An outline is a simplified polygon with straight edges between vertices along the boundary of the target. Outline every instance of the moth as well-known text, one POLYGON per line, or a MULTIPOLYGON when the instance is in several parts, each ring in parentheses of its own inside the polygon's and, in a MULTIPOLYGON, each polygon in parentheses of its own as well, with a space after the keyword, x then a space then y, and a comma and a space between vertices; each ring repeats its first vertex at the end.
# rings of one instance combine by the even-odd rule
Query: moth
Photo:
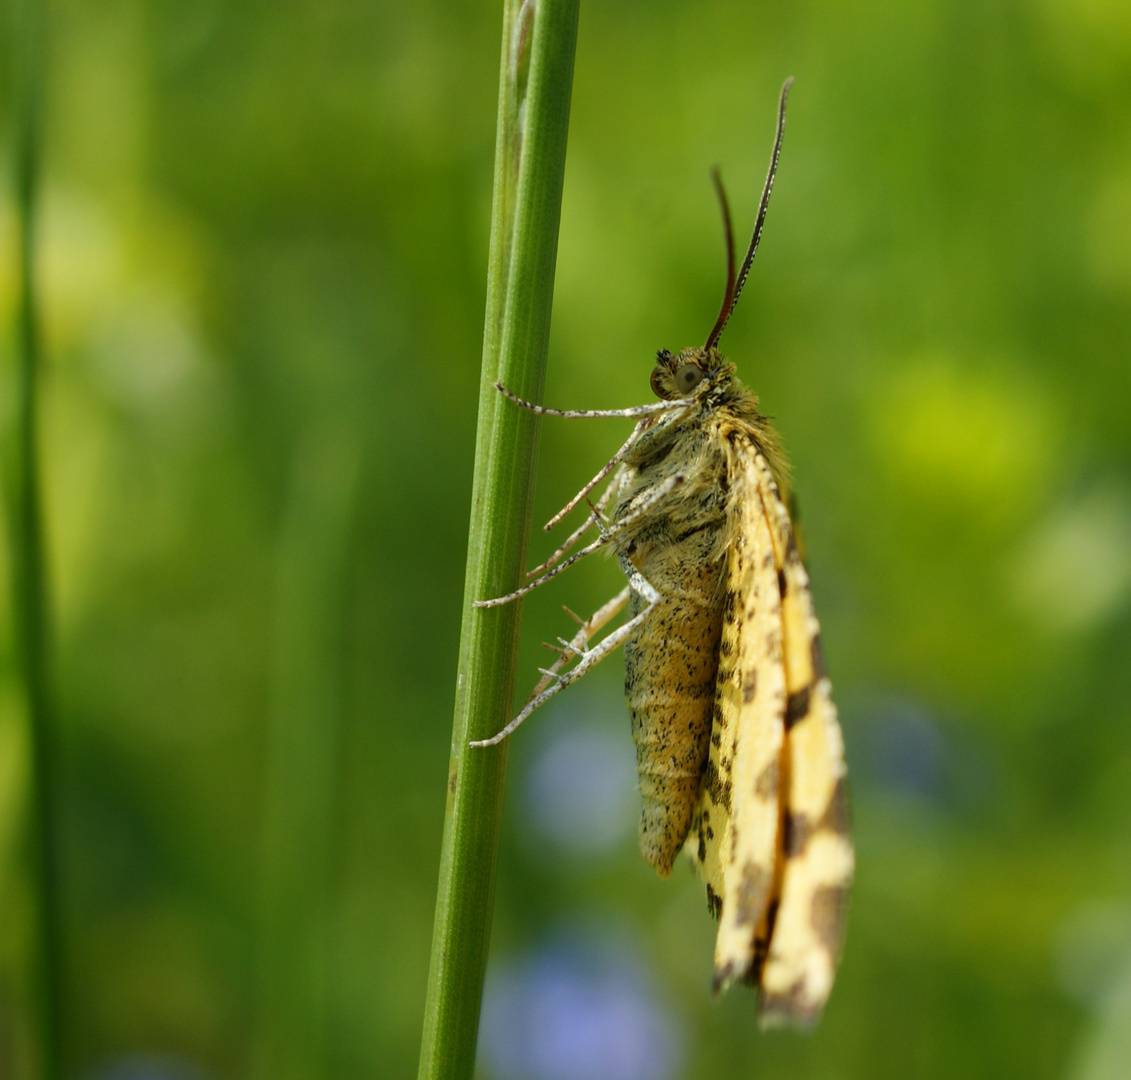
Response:
POLYGON ((487 607, 514 601, 597 550, 612 550, 629 582, 626 588, 586 621, 570 642, 559 638, 557 662, 547 670, 522 711, 497 735, 472 746, 491 746, 509 735, 532 712, 623 643, 626 687, 643 804, 639 830, 642 853, 663 878, 685 847, 705 880, 709 910, 718 920, 713 979, 716 993, 739 980, 757 988, 761 1026, 814 1024, 830 992, 841 946, 846 899, 855 863, 848 822, 843 742, 822 658, 809 584, 789 512, 790 471, 772 423, 717 348, 758 249, 780 154, 790 82, 781 90, 773 151, 748 251, 737 273, 729 208, 717 169, 713 175, 727 238, 727 285, 719 314, 704 346, 658 352, 650 383, 658 402, 624 410, 559 411, 534 405, 497 386, 514 404, 542 415, 562 417, 632 417, 638 421, 629 438, 590 482, 545 526, 550 529, 608 479, 586 522, 516 592, 478 604, 487 607), (625 607, 627 619, 593 646, 589 641, 625 607), (597 538, 574 551, 591 527, 597 538))

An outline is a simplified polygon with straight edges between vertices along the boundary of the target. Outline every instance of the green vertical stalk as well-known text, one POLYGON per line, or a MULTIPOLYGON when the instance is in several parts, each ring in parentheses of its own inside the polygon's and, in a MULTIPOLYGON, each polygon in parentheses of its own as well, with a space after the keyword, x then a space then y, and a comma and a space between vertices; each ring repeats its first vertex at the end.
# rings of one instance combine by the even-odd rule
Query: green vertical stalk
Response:
POLYGON ((472 1075, 490 930, 507 746, 470 750, 467 741, 491 736, 508 720, 513 703, 520 605, 475 609, 471 601, 502 594, 516 587, 523 569, 530 523, 537 429, 536 418, 505 400, 493 387, 498 380, 528 400, 541 401, 552 298, 579 0, 505 0, 490 254, 470 532, 446 811, 419 1075, 420 1080, 462 1080, 472 1075))
POLYGON ((50 691, 50 653, 37 446, 37 385, 40 356, 35 272, 37 187, 42 71, 42 8, 38 0, 23 0, 14 7, 14 63, 15 75, 13 155, 18 237, 18 298, 15 323, 14 413, 7 448, 14 637, 29 729, 30 762, 27 819, 28 861, 35 927, 29 964, 36 1061, 40 1080, 52 1080, 59 1075, 60 957, 60 927, 55 861, 57 832, 54 790, 56 771, 50 691))

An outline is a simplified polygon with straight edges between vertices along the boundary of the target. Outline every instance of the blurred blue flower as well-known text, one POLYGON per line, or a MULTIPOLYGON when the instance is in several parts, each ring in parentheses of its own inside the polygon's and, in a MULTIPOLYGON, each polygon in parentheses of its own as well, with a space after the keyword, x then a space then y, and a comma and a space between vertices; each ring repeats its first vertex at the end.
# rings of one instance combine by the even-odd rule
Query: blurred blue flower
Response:
POLYGON ((492 970, 487 980, 479 1043, 481 1063, 492 1080, 665 1080, 678 1072, 683 1059, 680 1023, 657 1000, 644 967, 625 947, 604 935, 574 934, 557 939, 525 959, 492 970))
POLYGON ((878 788, 894 794, 914 796, 929 802, 942 801, 946 794, 950 770, 950 751, 944 733, 925 709, 913 702, 902 700, 890 701, 869 709, 853 727, 853 765, 859 766, 861 778, 878 788))
POLYGON ((525 821, 539 843, 548 842, 572 854, 585 855, 611 850, 634 830, 638 811, 635 758, 622 703, 602 708, 599 698, 597 710, 583 702, 563 709, 528 768, 523 794, 526 811, 525 821), (587 718, 595 712, 608 716, 608 722, 598 729, 587 718))
POLYGON ((948 756, 944 734, 928 712, 912 703, 902 702, 889 707, 879 718, 873 744, 873 765, 880 779, 890 788, 929 798, 940 798, 946 779, 948 756))

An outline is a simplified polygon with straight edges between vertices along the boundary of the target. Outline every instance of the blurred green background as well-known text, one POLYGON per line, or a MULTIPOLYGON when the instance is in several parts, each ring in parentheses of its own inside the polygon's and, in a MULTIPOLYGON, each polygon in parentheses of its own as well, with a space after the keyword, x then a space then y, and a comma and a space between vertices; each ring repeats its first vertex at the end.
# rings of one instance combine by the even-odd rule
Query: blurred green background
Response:
MULTIPOLYGON (((615 660, 514 737, 479 1071, 485 1080, 954 1077, 1107 1080, 1131 1074, 1131 12, 1125 0, 747 3, 626 0, 582 8, 546 401, 573 408, 643 403, 655 349, 701 343, 717 311, 725 270, 709 167, 722 165, 740 233, 749 229, 769 152, 778 86, 796 76, 783 158, 762 249, 723 348, 778 422, 796 469, 813 581, 852 774, 858 869, 842 969, 822 1025, 813 1035, 756 1032, 750 996, 709 997, 712 924, 690 868, 661 883, 636 853, 632 753, 615 660)), ((42 267, 46 360, 43 446, 60 706, 67 1075, 104 1079, 407 1076, 416 1068, 443 810, 478 386, 501 14, 500 4, 54 0, 49 15, 42 267)), ((0 650, 0 1076, 18 1076, 27 1051, 20 974, 27 953, 28 887, 17 870, 27 754, 6 622, 0 650)), ((536 520, 546 520, 627 435, 626 421, 542 425, 536 520)), ((524 694, 550 640, 620 587, 615 564, 582 566, 526 602, 519 684, 524 694)), ((14 208, 0 202, 0 322, 12 323, 14 208)), ((5 90, 2 155, 10 160, 11 99, 5 90)), ((538 532, 532 563, 555 546, 538 532)))

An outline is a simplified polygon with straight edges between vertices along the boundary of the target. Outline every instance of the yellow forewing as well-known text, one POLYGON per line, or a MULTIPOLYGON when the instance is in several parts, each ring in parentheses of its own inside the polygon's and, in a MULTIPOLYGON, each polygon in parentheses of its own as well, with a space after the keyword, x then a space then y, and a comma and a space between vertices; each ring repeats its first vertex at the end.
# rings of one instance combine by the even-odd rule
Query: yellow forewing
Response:
POLYGON ((779 781, 786 698, 783 658, 781 598, 768 515, 763 505, 751 454, 734 460, 729 479, 732 494, 727 582, 711 748, 697 817, 698 851, 712 906, 720 917, 715 954, 715 989, 747 976, 755 963, 756 941, 765 938, 767 916, 773 896, 780 827, 779 781))
POLYGON ((715 989, 742 978, 759 986, 762 1024, 808 1024, 817 1019, 831 988, 841 941, 845 897, 853 872, 853 852, 848 838, 843 745, 820 656, 818 626, 813 613, 806 572, 794 544, 789 516, 767 462, 752 444, 732 444, 728 474, 732 494, 725 608, 710 752, 692 832, 693 851, 707 884, 709 902, 719 921, 715 955, 715 989))
POLYGON ((814 614, 807 574, 793 542, 789 516, 767 466, 759 456, 757 463, 777 561, 781 571, 782 621, 787 696, 785 751, 783 759, 784 805, 780 891, 766 960, 761 975, 761 1020, 764 1025, 788 1023, 811 1024, 817 1019, 830 992, 840 951, 847 894, 853 874, 854 858, 848 828, 843 741, 820 653, 818 624, 814 614))

